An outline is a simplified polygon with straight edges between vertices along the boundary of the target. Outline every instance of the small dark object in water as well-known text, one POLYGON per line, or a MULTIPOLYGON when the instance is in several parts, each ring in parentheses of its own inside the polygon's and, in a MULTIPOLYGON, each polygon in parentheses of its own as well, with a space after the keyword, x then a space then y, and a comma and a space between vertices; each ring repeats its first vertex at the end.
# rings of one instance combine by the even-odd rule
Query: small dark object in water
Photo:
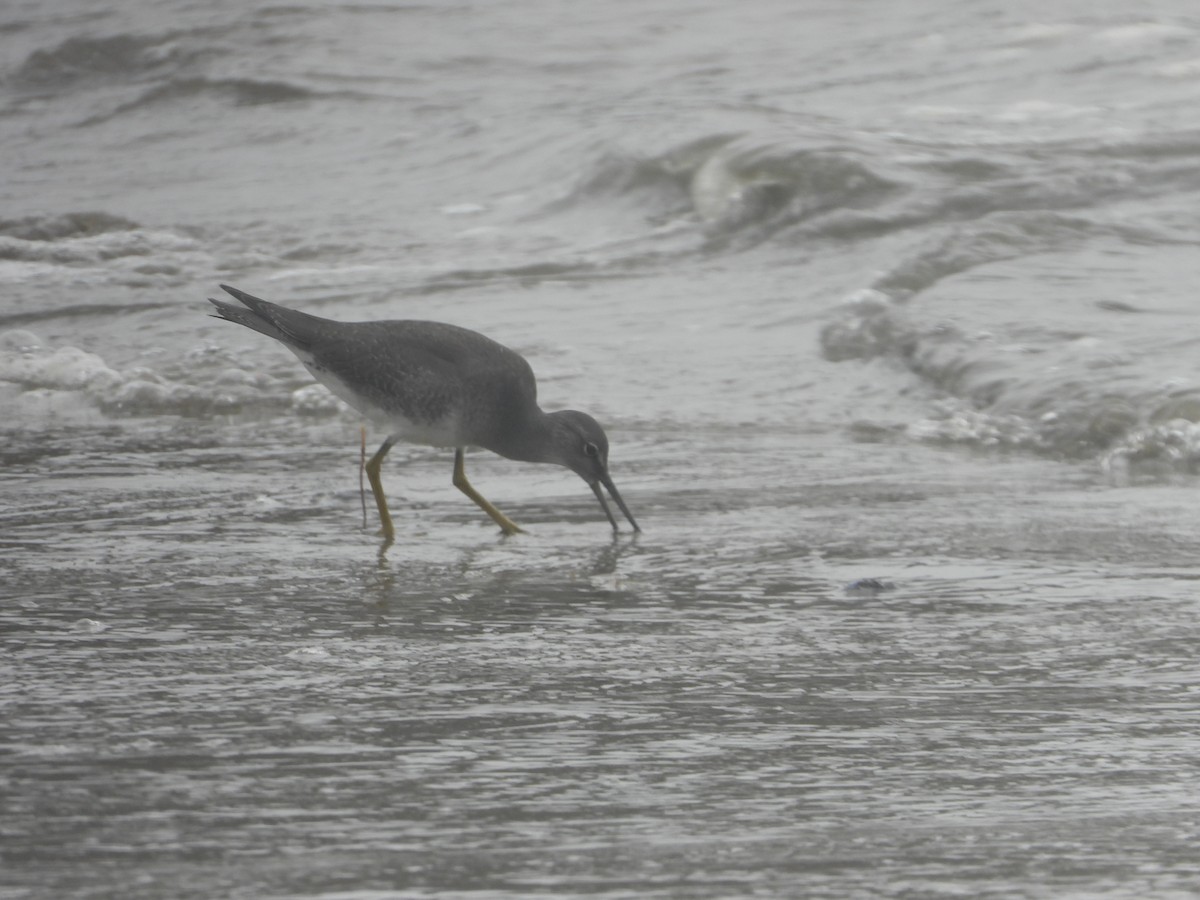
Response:
POLYGON ((893 590, 895 587, 894 583, 875 578, 862 578, 854 581, 848 584, 845 589, 848 592, 879 592, 889 590, 893 590))

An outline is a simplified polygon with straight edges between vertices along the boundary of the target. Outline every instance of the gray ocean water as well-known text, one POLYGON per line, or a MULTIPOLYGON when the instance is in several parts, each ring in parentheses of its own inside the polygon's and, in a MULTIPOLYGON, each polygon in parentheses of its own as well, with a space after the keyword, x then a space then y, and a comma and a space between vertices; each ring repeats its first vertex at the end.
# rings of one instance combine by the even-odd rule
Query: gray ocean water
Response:
POLYGON ((370 3, 11 0, 0 16, 0 898, 755 898, 1180 898, 1200 895, 1200 303, 1200 17, 1192 3, 881 2, 370 3), (473 482, 529 532, 508 540, 450 484, 452 453, 398 445, 383 468, 398 540, 382 555, 375 521, 362 525, 359 419, 269 339, 206 316, 220 282, 333 319, 430 318, 477 328, 528 356, 546 409, 587 409, 609 429, 612 474, 644 531, 614 535, 586 486, 568 471, 469 454, 473 482))

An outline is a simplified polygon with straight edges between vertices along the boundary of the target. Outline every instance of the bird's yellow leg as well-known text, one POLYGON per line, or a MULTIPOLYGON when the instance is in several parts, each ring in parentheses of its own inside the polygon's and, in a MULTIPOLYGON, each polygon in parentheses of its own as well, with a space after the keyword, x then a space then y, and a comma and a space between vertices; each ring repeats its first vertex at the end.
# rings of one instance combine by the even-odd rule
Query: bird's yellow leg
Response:
POLYGON ((382 527, 381 532, 387 541, 394 541, 394 529, 387 505, 380 478, 380 467, 384 457, 394 443, 394 439, 390 438, 384 442, 376 453, 365 463, 364 467, 373 492, 380 517, 382 527))
POLYGON ((367 460, 366 453, 366 427, 362 426, 360 430, 361 441, 360 448, 360 465, 359 476, 360 498, 363 520, 363 528, 365 529, 367 525, 367 510, 365 498, 365 492, 363 480, 363 474, 367 460))
POLYGON ((464 464, 464 453, 462 448, 457 448, 456 452, 453 479, 453 484, 471 499, 497 523, 505 535, 510 535, 523 532, 523 530, 476 491, 466 478, 464 464))

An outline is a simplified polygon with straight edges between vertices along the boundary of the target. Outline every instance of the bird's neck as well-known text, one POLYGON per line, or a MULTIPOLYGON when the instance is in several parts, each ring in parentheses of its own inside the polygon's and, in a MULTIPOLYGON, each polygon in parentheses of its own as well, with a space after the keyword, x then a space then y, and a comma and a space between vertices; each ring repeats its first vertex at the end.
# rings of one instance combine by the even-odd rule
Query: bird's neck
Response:
POLYGON ((519 419, 508 419, 503 423, 503 427, 497 430, 495 438, 486 448, 506 458, 524 462, 555 463, 559 462, 554 451, 554 418, 536 406, 522 413, 519 419))

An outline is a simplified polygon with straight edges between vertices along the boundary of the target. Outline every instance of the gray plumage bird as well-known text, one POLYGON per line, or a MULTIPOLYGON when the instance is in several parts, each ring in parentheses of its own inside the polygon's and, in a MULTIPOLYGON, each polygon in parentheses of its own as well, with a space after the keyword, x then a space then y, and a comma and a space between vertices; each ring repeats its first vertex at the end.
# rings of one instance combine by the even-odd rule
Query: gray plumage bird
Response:
POLYGON ((296 355, 313 376, 353 408, 390 429, 387 438, 365 466, 379 512, 384 538, 393 541, 394 529, 381 484, 380 466, 389 449, 398 441, 455 448, 453 484, 480 506, 509 535, 522 530, 471 486, 464 472, 464 447, 479 446, 513 460, 557 464, 571 469, 591 487, 615 531, 620 530, 600 488, 604 487, 636 531, 641 531, 608 473, 608 441, 604 430, 590 415, 572 410, 545 413, 537 404, 535 377, 527 361, 514 351, 474 331, 449 324, 412 319, 347 323, 330 320, 279 306, 229 286, 220 286, 243 306, 210 298, 219 318, 238 323, 279 341, 296 355))

